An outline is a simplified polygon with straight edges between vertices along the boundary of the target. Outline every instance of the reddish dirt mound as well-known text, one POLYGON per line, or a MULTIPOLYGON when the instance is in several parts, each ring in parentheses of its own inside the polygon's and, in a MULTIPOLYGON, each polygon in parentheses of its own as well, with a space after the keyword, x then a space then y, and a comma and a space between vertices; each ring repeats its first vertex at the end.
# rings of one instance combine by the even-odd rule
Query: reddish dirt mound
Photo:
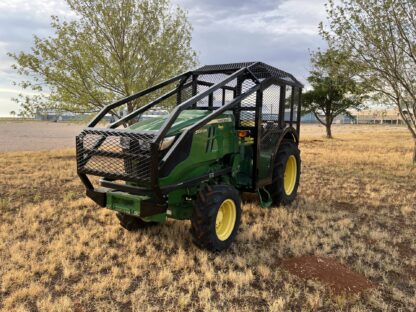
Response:
POLYGON ((356 294, 366 289, 376 287, 364 276, 352 271, 347 267, 334 259, 314 256, 302 256, 285 260, 281 263, 282 267, 289 271, 291 273, 303 279, 314 279, 330 287, 330 288, 335 295, 342 294, 356 294))

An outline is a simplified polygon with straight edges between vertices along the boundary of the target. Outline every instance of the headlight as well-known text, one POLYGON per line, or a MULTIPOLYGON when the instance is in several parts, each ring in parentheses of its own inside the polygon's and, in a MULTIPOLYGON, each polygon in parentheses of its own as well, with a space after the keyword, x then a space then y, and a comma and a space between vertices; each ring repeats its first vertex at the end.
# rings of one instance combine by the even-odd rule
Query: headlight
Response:
POLYGON ((175 139, 175 136, 170 136, 172 137, 168 137, 164 139, 163 140, 160 144, 160 150, 164 150, 171 146, 175 139))

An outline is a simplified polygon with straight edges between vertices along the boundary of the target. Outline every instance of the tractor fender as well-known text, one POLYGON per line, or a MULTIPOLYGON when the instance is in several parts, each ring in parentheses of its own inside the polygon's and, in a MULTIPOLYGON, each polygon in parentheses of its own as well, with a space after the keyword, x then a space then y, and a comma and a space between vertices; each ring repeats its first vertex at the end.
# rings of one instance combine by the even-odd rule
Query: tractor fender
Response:
POLYGON ((279 148, 283 141, 288 142, 286 141, 293 142, 297 145, 299 144, 299 138, 297 130, 290 126, 286 128, 285 128, 282 133, 281 133, 276 145, 276 147, 273 154, 273 164, 275 159, 275 158, 279 149, 279 148))

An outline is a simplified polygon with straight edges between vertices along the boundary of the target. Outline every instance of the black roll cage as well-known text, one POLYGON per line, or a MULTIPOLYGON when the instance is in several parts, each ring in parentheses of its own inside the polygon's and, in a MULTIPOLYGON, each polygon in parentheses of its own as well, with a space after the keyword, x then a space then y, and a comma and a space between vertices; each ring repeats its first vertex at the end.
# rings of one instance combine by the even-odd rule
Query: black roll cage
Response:
MULTIPOLYGON (((160 96, 156 99, 141 107, 107 126, 109 132, 117 131, 130 132, 128 129, 119 130, 115 128, 140 115, 173 95, 177 94, 177 103, 160 129, 155 135, 150 144, 151 153, 150 180, 150 188, 118 184, 104 177, 100 181, 101 185, 115 189, 124 190, 134 194, 153 194, 158 202, 163 202, 163 196, 173 189, 183 187, 187 185, 186 181, 170 186, 160 187, 158 181, 159 171, 182 143, 197 130, 227 110, 233 110, 236 117, 236 125, 239 118, 239 112, 243 110, 252 110, 255 114, 255 122, 254 127, 240 126, 241 131, 251 129, 254 138, 253 181, 251 190, 253 191, 267 183, 271 178, 259 183, 257 177, 260 148, 260 141, 262 117, 261 111, 263 103, 262 92, 272 85, 282 86, 293 86, 290 107, 290 120, 289 129, 285 129, 285 133, 291 132, 298 142, 300 123, 300 117, 301 97, 303 85, 290 74, 260 62, 252 62, 248 63, 241 63, 205 66, 193 71, 183 73, 144 90, 119 100, 104 107, 88 124, 84 130, 93 130, 100 121, 112 110, 178 81, 176 87, 160 96), (163 139, 182 111, 195 107, 196 103, 206 97, 209 97, 209 106, 201 109, 209 109, 211 113, 190 127, 183 131, 159 162, 159 146, 163 139), (218 83, 214 83, 198 80, 198 75, 208 75, 210 74, 224 74, 228 76, 218 83), (213 107, 212 102, 213 93, 221 88, 223 93, 223 105, 219 107, 213 107), (240 103, 254 93, 256 93, 256 105, 252 109, 242 108, 240 103), (297 111, 296 129, 293 128, 294 92, 299 92, 297 111), (181 90, 192 85, 192 97, 182 102, 181 97, 181 90), (224 104, 225 90, 234 91, 234 97, 228 104, 224 104), (242 83, 249 78, 255 85, 242 93, 242 83), (197 84, 209 87, 204 91, 196 94, 196 88, 197 84), (238 81, 235 88, 226 85, 235 79, 238 81), (191 78, 191 82, 185 82, 191 78)), ((277 123, 282 129, 287 128, 285 124, 285 88, 281 88, 279 103, 279 111, 277 123)), ((94 188, 87 175, 78 168, 78 174, 85 187, 91 192, 94 188)), ((192 179, 192 183, 205 180, 225 173, 221 171, 204 176, 199 179, 192 179)), ((106 138, 103 137, 95 143, 94 148, 98 148, 106 138)))

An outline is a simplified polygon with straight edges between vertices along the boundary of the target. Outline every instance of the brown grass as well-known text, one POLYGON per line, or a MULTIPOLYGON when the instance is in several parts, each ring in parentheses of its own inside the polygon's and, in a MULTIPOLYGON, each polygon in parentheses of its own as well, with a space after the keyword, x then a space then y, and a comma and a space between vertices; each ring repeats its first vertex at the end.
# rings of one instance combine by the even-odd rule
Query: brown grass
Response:
POLYGON ((416 170, 411 171, 411 141, 405 129, 393 127, 364 127, 341 126, 334 129, 336 140, 323 139, 323 130, 313 126, 305 126, 302 131, 303 172, 299 197, 292 206, 273 209, 261 209, 255 204, 244 204, 242 225, 236 241, 228 251, 216 254, 197 249, 190 241, 189 222, 169 221, 166 225, 131 234, 120 228, 112 211, 101 209, 84 197, 84 191, 76 175, 73 149, 49 152, 2 153, 0 158, 0 309, 7 311, 191 311, 286 311, 290 310, 411 311, 416 305, 416 218, 416 170), (284 258, 302 255, 331 256, 380 286, 357 297, 332 296, 326 288, 317 282, 301 280, 292 276, 278 265, 284 258))

